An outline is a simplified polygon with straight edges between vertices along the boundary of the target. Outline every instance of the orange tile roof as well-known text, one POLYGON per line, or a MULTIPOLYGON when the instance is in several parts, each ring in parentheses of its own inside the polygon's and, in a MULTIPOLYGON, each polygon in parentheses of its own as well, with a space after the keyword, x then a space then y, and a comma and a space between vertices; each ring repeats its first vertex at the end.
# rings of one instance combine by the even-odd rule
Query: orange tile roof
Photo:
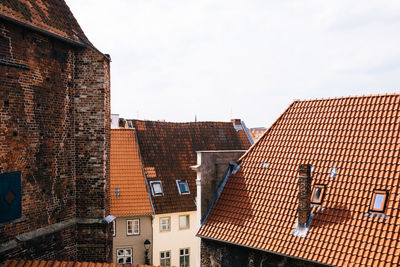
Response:
POLYGON ((145 178, 143 174, 141 162, 135 132, 133 129, 111 129, 110 167, 111 210, 111 214, 115 216, 144 215, 153 214, 149 195, 146 186, 145 178), (120 189, 120 196, 116 196, 115 191, 116 187, 120 189))
POLYGON ((76 43, 85 44, 92 46, 80 27, 64 0, 51 1, 41 0, 4 0, 0 2, 0 17, 15 21, 60 37, 76 43))
POLYGON ((63 261, 36 260, 7 260, 3 263, 5 267, 157 267, 155 266, 135 264, 127 264, 105 263, 82 262, 63 261))
POLYGON ((230 177, 207 220, 198 233, 201 237, 221 241, 325 264, 345 266, 361 265, 378 266, 391 266, 399 264, 400 256, 400 187, 400 94, 352 97, 303 101, 294 101, 253 147, 241 159, 241 166, 238 172, 230 177), (321 184, 326 186, 322 207, 326 209, 313 209, 314 216, 306 238, 294 237, 293 232, 297 219, 298 168, 300 164, 310 164, 314 166, 312 184, 321 184), (385 217, 371 217, 368 213, 373 189, 389 190, 389 196, 385 217), (331 179, 329 173, 331 167, 338 167, 338 175, 331 179), (264 161, 269 163, 268 168, 263 168, 264 161))
POLYGON ((197 156, 196 151, 205 150, 247 150, 250 146, 250 142, 244 130, 239 127, 236 130, 232 122, 206 122, 178 123, 155 121, 149 121, 129 120, 137 131, 138 141, 144 167, 148 181, 161 181, 164 193, 163 196, 152 196, 155 213, 157 214, 190 211, 196 210, 195 199, 197 194, 196 181, 196 173, 189 167, 197 164, 197 156), (190 194, 180 195, 177 187, 176 180, 186 179, 189 186, 190 194))

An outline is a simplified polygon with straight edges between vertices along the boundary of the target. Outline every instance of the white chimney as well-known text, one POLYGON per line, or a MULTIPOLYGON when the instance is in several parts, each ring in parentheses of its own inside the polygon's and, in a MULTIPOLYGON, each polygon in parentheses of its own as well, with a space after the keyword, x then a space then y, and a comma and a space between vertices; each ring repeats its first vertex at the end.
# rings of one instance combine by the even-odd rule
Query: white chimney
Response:
POLYGON ((111 114, 111 129, 118 129, 119 127, 119 114, 111 114))

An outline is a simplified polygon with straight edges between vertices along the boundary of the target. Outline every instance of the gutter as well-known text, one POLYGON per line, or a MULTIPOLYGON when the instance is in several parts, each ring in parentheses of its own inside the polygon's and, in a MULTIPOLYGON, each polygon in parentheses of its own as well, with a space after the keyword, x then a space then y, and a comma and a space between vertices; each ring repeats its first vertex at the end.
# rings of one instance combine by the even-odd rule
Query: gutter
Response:
POLYGON ((132 127, 136 139, 138 150, 139 155, 141 164, 142 171, 145 181, 147 191, 149 196, 150 202, 153 212, 152 216, 153 215, 155 215, 155 211, 151 195, 151 189, 150 191, 148 180, 144 169, 142 155, 141 156, 140 145, 138 139, 137 132, 135 128, 136 127, 132 127))
POLYGON ((241 121, 242 128, 243 128, 252 146, 253 144, 254 146, 254 141, 249 131, 244 122, 245 121, 241 121))

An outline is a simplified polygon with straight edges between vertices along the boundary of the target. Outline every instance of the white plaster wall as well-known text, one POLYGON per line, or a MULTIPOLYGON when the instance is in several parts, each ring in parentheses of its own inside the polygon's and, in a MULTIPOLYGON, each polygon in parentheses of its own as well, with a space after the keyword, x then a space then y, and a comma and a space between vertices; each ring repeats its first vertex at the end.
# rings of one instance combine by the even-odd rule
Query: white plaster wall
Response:
POLYGON ((155 215, 153 221, 153 265, 160 265, 160 251, 171 251, 171 266, 179 266, 179 249, 184 248, 190 248, 190 266, 196 266, 198 254, 198 239, 196 236, 198 228, 197 215, 197 211, 189 211, 191 212, 171 213, 167 214, 155 215), (161 217, 171 217, 171 222, 170 231, 164 232, 160 232, 160 227, 159 223, 161 217), (190 215, 190 228, 179 230, 179 215, 190 215))

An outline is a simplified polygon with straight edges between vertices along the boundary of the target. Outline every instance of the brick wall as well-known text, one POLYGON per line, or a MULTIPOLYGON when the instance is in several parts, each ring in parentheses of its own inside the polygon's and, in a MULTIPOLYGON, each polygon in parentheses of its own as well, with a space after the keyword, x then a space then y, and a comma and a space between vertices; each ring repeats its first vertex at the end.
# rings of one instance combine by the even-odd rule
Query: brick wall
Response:
MULTIPOLYGON (((108 214, 109 206, 107 194, 109 174, 108 158, 109 150, 109 120, 110 106, 109 61, 100 53, 84 48, 74 46, 1 20, 0 21, 0 174, 18 171, 22 171, 22 218, 10 223, 0 224, 0 248, 9 241, 15 241, 15 236, 78 217, 93 218, 101 218, 108 214)), ((78 245, 91 247, 91 241, 95 243, 91 259, 95 261, 104 261, 112 258, 107 250, 109 226, 98 224, 93 227, 93 238, 79 239, 80 227, 76 225, 31 241, 18 242, 18 246, 10 250, 0 250, 0 261, 4 258, 37 258, 78 260, 78 245), (99 238, 103 240, 103 249, 97 249, 99 238)))
POLYGON ((323 265, 316 264, 309 262, 285 257, 243 247, 226 244, 227 243, 218 242, 202 239, 201 244, 201 267, 226 267, 237 266, 260 267, 323 267, 323 265))

